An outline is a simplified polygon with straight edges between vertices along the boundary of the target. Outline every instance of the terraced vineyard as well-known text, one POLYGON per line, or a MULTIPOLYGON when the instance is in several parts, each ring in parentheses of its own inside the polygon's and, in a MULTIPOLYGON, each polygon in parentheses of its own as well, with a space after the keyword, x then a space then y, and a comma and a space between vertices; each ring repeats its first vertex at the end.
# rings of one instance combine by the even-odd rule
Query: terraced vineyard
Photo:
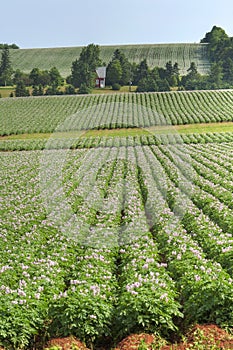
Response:
POLYGON ((168 339, 175 332, 182 332, 195 323, 213 323, 232 330, 233 324, 233 174, 233 133, 199 134, 181 135, 173 131, 169 124, 231 120, 232 91, 206 91, 189 93, 133 94, 101 96, 11 99, 1 101, 2 121, 1 134, 60 131, 116 127, 166 125, 165 132, 158 133, 152 128, 149 133, 136 136, 82 138, 82 133, 73 137, 58 137, 58 132, 46 139, 0 140, 0 155, 1 211, 0 224, 1 243, 0 281, 0 343, 7 348, 34 348, 38 338, 74 335, 94 348, 101 344, 121 339, 128 334, 140 331, 157 334, 168 339), (76 118, 80 109, 84 118, 76 118))
MULTIPOLYGON (((103 62, 107 63, 111 60, 114 51, 118 48, 126 55, 131 62, 140 63, 143 59, 147 59, 148 65, 151 67, 157 66, 164 67, 167 62, 171 60, 173 63, 178 62, 181 74, 186 74, 191 62, 195 62, 201 74, 206 74, 210 68, 210 64, 207 55, 206 50, 207 44, 149 44, 147 45, 130 45, 108 46, 100 46, 101 52, 101 57, 103 62)), ((19 69, 25 72, 30 72, 35 67, 42 69, 49 69, 56 66, 62 75, 65 77, 69 75, 72 62, 81 54, 82 47, 68 47, 66 48, 32 49, 27 49, 11 50, 11 56, 14 69, 19 69)))

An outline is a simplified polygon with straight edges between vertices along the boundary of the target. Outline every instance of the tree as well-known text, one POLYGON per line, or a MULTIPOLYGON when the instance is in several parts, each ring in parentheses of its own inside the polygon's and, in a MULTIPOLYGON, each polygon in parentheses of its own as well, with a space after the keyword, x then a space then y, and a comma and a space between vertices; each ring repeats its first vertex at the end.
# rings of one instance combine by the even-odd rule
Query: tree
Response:
POLYGON ((222 66, 223 80, 232 86, 233 86, 233 61, 229 56, 222 64, 222 66))
POLYGON ((173 66, 171 61, 170 61, 166 63, 165 76, 164 78, 167 80, 170 86, 177 86, 179 81, 179 70, 178 63, 175 63, 173 66))
POLYGON ((146 58, 145 60, 144 58, 138 65, 136 69, 135 75, 134 78, 134 84, 137 85, 138 85, 139 81, 148 77, 149 73, 149 69, 146 58))
POLYGON ((0 49, 8 48, 11 49, 19 49, 19 46, 13 43, 14 44, 8 44, 4 43, 6 44, 0 43, 0 49))
POLYGON ((187 71, 189 72, 188 74, 188 78, 191 79, 195 79, 197 77, 198 73, 198 72, 195 62, 191 62, 191 64, 187 71))
POLYGON ((31 79, 32 83, 33 86, 37 86, 42 85, 44 87, 50 84, 51 81, 50 74, 47 70, 42 71, 37 68, 33 68, 29 75, 30 79, 31 79))
POLYGON ((133 72, 135 67, 132 65, 130 63, 124 54, 118 49, 114 51, 114 53, 112 59, 109 63, 107 67, 106 77, 106 81, 107 85, 112 85, 116 83, 122 85, 127 85, 131 83, 133 79, 133 72))
POLYGON ((161 79, 158 83, 158 91, 170 91, 170 87, 168 82, 167 79, 161 79))
POLYGON ((30 86, 32 82, 31 81, 31 80, 29 76, 30 75, 23 72, 18 69, 14 72, 13 82, 15 85, 19 83, 19 82, 23 82, 25 86, 30 86))
POLYGON ((29 76, 32 82, 33 87, 34 86, 38 86, 40 83, 40 72, 39 68, 33 68, 30 73, 29 76))
POLYGON ((16 86, 15 92, 15 96, 18 97, 25 97, 30 95, 29 92, 23 82, 18 82, 16 86))
POLYGON ((39 86, 35 85, 34 87, 33 85, 32 95, 35 96, 43 96, 44 92, 43 86, 40 84, 39 86))
POLYGON ((173 74, 173 66, 171 61, 168 61, 166 64, 166 76, 169 80, 172 76, 173 74))
POLYGON ((122 75, 121 79, 119 83, 123 86, 124 85, 128 85, 129 83, 132 79, 132 68, 130 63, 123 52, 118 49, 116 49, 113 55, 113 57, 112 61, 117 60, 119 60, 121 67, 122 71, 122 75))
POLYGON ((204 43, 209 43, 211 44, 216 43, 220 41, 224 40, 228 38, 228 36, 225 31, 221 27, 213 26, 212 30, 211 31, 206 33, 205 37, 199 42, 204 43))
POLYGON ((219 60, 219 55, 222 55, 222 52, 226 44, 227 46, 229 42, 229 38, 226 33, 221 27, 213 26, 212 30, 210 32, 206 33, 205 37, 201 40, 201 43, 208 43, 208 51, 210 59, 213 61, 219 60))
POLYGON ((49 73, 50 81, 51 85, 57 87, 61 85, 63 85, 64 81, 59 72, 57 68, 55 67, 54 67, 50 69, 49 73))
POLYGON ((79 58, 72 62, 71 72, 71 76, 69 81, 75 88, 80 87, 82 83, 83 84, 89 88, 90 88, 94 87, 95 79, 95 72, 97 67, 101 65, 100 54, 100 50, 98 45, 91 44, 82 49, 81 53, 79 58))
POLYGON ((78 91, 78 94, 89 94, 91 91, 90 87, 89 87, 85 84, 81 84, 81 85, 78 91))
POLYGON ((173 66, 173 75, 175 75, 178 79, 179 77, 179 67, 177 62, 175 62, 173 66))
POLYGON ((9 49, 8 47, 4 47, 2 54, 0 68, 0 85, 11 85, 12 83, 12 78, 13 70, 11 65, 9 49))
POLYGON ((217 63, 213 63, 211 67, 210 73, 208 79, 208 80, 210 84, 210 88, 214 89, 219 88, 222 86, 222 80, 223 76, 222 69, 221 65, 217 63))
POLYGON ((76 93, 75 89, 73 85, 69 84, 70 85, 66 86, 65 90, 65 94, 67 95, 71 95, 76 94, 76 93))
POLYGON ((153 92, 158 91, 158 86, 156 82, 150 74, 148 77, 145 77, 141 79, 138 83, 137 92, 153 92))
POLYGON ((117 59, 115 59, 110 62, 107 68, 106 77, 106 81, 107 85, 111 85, 116 84, 114 83, 120 84, 122 76, 122 69, 120 61, 117 59))
POLYGON ((191 62, 191 64, 187 71, 188 73, 187 75, 182 77, 181 81, 181 85, 185 87, 186 90, 194 90, 202 88, 203 84, 203 80, 201 75, 198 72, 195 62, 191 62))

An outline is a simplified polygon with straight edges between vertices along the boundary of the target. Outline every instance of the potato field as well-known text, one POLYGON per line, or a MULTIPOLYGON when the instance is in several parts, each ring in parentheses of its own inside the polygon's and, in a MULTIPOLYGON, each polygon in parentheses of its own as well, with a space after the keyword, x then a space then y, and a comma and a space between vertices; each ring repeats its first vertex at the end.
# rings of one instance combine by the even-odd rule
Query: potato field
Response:
POLYGON ((0 344, 7 349, 33 349, 37 341, 43 342, 49 338, 73 335, 94 349, 105 342, 111 344, 132 333, 143 332, 152 333, 169 340, 176 333, 180 334, 193 324, 214 324, 232 331, 233 322, 233 132, 180 134, 174 129, 174 125, 232 121, 233 95, 232 90, 212 91, 128 94, 6 99, 0 101, 0 185, 1 189, 0 224, 1 247, 0 274, 0 344), (135 128, 144 129, 146 134, 135 136, 106 136, 86 137, 81 133, 91 130, 109 130, 135 128), (7 135, 16 135, 15 139, 6 139, 7 135), (25 139, 17 137, 25 133, 25 139))

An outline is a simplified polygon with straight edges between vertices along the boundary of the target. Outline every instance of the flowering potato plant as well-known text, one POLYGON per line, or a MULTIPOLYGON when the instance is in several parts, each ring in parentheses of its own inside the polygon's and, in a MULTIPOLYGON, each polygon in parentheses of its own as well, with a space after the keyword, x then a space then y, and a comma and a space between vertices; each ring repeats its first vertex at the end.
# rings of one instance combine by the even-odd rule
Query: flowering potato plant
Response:
MULTIPOLYGON (((145 331, 166 335, 179 324, 188 325, 194 322, 214 322, 231 328, 233 322, 232 271, 232 156, 233 150, 231 142, 183 145, 174 143, 161 144, 156 137, 156 144, 151 138, 139 139, 134 137, 92 140, 80 149, 66 150, 66 162, 59 169, 59 149, 49 149, 51 157, 45 165, 49 171, 50 162, 57 162, 57 171, 49 178, 48 203, 45 203, 41 190, 40 162, 43 151, 0 152, 1 213, 0 222, 1 254, 0 273, 0 343, 7 348, 19 349, 32 347, 36 338, 45 339, 49 336, 74 335, 92 345, 107 336, 115 338, 122 337, 130 332, 145 331), (185 167, 188 154, 192 162, 192 167, 185 167)), ((154 103, 154 96, 139 96, 143 103, 154 103)), ((156 97, 161 102, 170 97, 156 97)), ((150 123, 151 114, 146 122, 150 123)))

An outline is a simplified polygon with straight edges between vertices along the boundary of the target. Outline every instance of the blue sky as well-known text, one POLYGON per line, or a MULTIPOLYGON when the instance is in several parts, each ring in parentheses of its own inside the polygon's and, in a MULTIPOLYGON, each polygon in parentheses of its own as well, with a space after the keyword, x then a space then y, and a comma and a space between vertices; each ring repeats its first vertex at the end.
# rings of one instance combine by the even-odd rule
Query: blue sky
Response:
POLYGON ((233 0, 227 0, 124 0, 12 0, 1 3, 1 19, 0 42, 5 43, 16 43, 22 48, 45 47, 82 46, 92 43, 101 45, 108 44, 118 44, 190 42, 199 42, 206 32, 211 30, 214 25, 222 27, 229 36, 233 36, 233 23, 232 19, 233 9, 233 0))

